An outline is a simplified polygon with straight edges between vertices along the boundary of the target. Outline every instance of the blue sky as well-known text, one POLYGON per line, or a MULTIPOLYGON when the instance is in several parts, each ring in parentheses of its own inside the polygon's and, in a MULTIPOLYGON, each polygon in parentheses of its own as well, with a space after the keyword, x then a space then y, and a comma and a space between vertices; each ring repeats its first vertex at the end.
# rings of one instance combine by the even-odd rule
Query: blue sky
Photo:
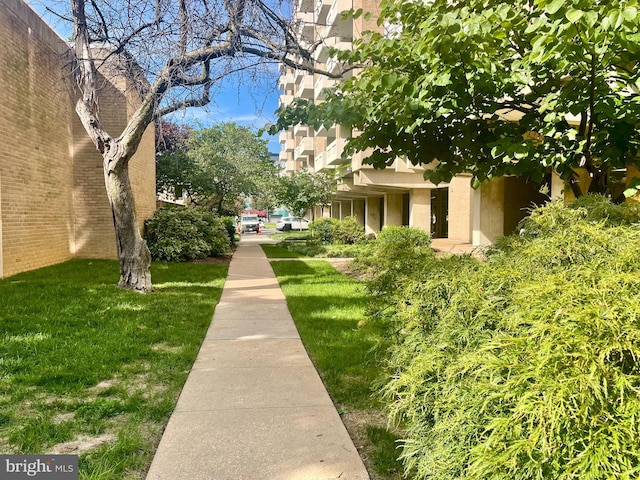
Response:
MULTIPOLYGON (((196 126, 207 127, 219 122, 235 122, 241 125, 251 127, 257 130, 266 124, 275 120, 274 113, 278 105, 278 93, 276 85, 277 79, 274 74, 273 85, 265 85, 249 87, 238 81, 231 80, 224 83, 212 98, 212 102, 205 108, 189 109, 183 112, 177 112, 173 119, 179 123, 186 123, 196 126)), ((52 0, 24 0, 30 4, 63 38, 67 38, 72 34, 69 25, 62 22, 46 11, 46 6, 60 5, 60 1, 52 0)), ((269 151, 275 153, 281 151, 277 136, 270 136, 264 135, 264 139, 268 140, 269 151)))

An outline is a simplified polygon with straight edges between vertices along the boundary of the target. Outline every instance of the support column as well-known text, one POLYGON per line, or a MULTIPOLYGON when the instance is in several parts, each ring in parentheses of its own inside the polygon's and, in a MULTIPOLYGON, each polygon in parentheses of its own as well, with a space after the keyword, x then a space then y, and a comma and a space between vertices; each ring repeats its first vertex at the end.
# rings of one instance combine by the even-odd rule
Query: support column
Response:
POLYGON ((352 202, 352 215, 358 222, 360 224, 364 226, 366 222, 365 221, 365 199, 354 199, 352 202))
POLYGON ((431 232, 431 189, 413 189, 410 191, 409 218, 409 223, 410 227, 421 229, 429 233, 431 232))
POLYGON ((331 218, 338 219, 340 219, 340 211, 341 207, 340 202, 333 202, 331 208, 331 218))
POLYGON ((551 173, 551 181, 550 196, 552 200, 563 199, 565 198, 565 188, 566 186, 565 182, 555 170, 551 173))
POLYGON ((340 219, 343 220, 347 217, 351 216, 351 201, 341 201, 341 210, 340 219))
POLYGON ((397 226, 401 226, 402 222, 403 214, 402 216, 403 199, 402 194, 385 194, 385 212, 384 225, 397 226))
POLYGON ((366 199, 366 213, 365 234, 377 234, 380 230, 380 197, 370 197, 366 199))
POLYGON ((504 201, 505 179, 502 177, 483 183, 474 192, 473 246, 490 245, 500 237, 504 235, 504 201))
POLYGON ((473 204, 474 192, 471 186, 471 177, 467 175, 454 177, 451 181, 449 185, 448 218, 448 238, 470 243, 472 242, 473 219, 473 204))

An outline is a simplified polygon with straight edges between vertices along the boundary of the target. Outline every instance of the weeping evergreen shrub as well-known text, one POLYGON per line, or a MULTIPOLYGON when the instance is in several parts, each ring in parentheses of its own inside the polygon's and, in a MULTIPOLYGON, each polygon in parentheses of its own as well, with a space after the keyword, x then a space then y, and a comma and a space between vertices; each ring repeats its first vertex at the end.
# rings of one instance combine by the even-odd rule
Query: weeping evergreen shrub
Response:
POLYGON ((383 389, 392 417, 406 428, 402 457, 413 478, 442 480, 640 479, 640 232, 636 207, 611 205, 603 198, 586 198, 569 207, 557 201, 535 210, 523 224, 523 234, 500 241, 484 263, 465 256, 429 262, 418 278, 405 277, 394 310, 396 340, 389 357, 389 381, 383 389))
POLYGON ((395 303, 395 295, 402 286, 411 280, 421 276, 421 272, 435 262, 436 256, 430 246, 431 238, 427 232, 414 228, 403 226, 386 226, 378 235, 376 240, 372 241, 372 248, 363 255, 358 257, 354 263, 354 268, 369 276, 368 288, 372 296, 386 303, 395 303))

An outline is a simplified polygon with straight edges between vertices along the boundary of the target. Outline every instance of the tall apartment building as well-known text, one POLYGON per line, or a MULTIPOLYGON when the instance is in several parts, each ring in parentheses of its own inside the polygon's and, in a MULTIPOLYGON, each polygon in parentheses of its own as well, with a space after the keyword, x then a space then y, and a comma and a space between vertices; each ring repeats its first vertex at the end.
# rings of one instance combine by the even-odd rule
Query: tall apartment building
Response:
MULTIPOLYGON (((309 126, 297 125, 280 134, 281 151, 280 159, 290 173, 305 168, 312 172, 343 166, 337 194, 330 213, 334 218, 355 217, 364 225, 367 233, 375 233, 387 225, 406 225, 429 231, 434 238, 448 238, 458 242, 479 245, 490 244, 501 236, 512 232, 533 202, 540 203, 545 200, 538 192, 538 187, 527 183, 524 179, 513 177, 500 178, 484 184, 478 189, 472 189, 470 176, 461 175, 444 184, 435 185, 424 180, 423 173, 428 166, 416 166, 403 159, 395 159, 391 167, 376 169, 362 163, 367 154, 359 153, 346 160, 342 155, 345 143, 352 133, 339 125, 315 131, 309 126)), ((329 48, 349 49, 363 31, 378 29, 375 19, 379 2, 375 0, 297 0, 293 16, 299 21, 299 35, 310 44, 319 43, 313 55, 319 67, 335 74, 339 66, 335 60, 329 57, 329 48), (373 13, 372 20, 366 21, 363 16, 345 19, 340 13, 352 9, 373 13)), ((323 88, 333 86, 336 81, 325 76, 281 66, 280 88, 283 92, 279 103, 286 106, 296 97, 322 102, 323 88)), ((555 193, 563 188, 560 183, 554 182, 555 193)))

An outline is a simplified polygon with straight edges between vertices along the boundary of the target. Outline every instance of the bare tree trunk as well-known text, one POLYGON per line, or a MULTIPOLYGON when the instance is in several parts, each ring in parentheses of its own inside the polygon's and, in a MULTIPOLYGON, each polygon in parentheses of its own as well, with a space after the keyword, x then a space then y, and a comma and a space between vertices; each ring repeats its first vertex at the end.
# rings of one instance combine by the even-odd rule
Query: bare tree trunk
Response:
POLYGON ((152 286, 150 269, 151 257, 146 243, 141 237, 138 226, 134 199, 127 168, 112 169, 109 165, 122 164, 118 159, 112 159, 105 156, 104 163, 105 184, 112 211, 120 268, 120 278, 118 286, 124 288, 143 293, 152 291, 152 286))

